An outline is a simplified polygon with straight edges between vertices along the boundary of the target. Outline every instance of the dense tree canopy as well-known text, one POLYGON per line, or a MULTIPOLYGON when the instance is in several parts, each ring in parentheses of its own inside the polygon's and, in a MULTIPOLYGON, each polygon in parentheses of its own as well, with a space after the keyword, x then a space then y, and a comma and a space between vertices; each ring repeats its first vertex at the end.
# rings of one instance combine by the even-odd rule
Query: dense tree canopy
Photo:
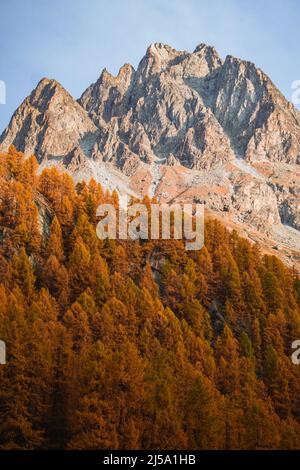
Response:
POLYGON ((300 338, 300 280, 275 257, 262 255, 258 246, 250 244, 212 219, 206 220, 204 249, 188 253, 182 241, 100 241, 96 235, 96 207, 103 202, 117 202, 117 195, 104 192, 94 181, 75 186, 71 178, 55 169, 46 169, 39 177, 34 157, 26 159, 12 147, 8 154, 0 154, 0 337, 7 345, 7 365, 0 367, 0 449, 60 448, 111 449, 145 448, 150 449, 285 449, 300 448, 300 368, 290 360, 292 341, 300 338))

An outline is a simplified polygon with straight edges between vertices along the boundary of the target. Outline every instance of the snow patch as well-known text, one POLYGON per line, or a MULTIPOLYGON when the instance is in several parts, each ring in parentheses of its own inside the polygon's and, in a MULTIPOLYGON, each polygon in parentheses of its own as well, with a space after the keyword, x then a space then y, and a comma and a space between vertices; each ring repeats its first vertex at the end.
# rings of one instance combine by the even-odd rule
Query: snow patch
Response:
POLYGON ((239 158, 235 158, 235 159, 231 161, 231 163, 240 169, 240 170, 253 176, 261 181, 266 182, 266 178, 261 174, 254 168, 245 162, 245 160, 239 158))
POLYGON ((149 197, 152 198, 155 196, 156 190, 160 183, 162 178, 161 171, 161 165, 165 164, 166 160, 166 158, 156 158, 154 162, 150 165, 150 172, 152 176, 152 182, 149 189, 149 197))

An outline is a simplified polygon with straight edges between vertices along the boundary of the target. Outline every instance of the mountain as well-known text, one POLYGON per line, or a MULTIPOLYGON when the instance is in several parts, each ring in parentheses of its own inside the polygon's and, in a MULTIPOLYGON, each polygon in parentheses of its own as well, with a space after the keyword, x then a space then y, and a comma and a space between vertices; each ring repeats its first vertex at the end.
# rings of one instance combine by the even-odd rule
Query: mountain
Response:
POLYGON ((236 450, 295 450, 300 448, 300 332, 300 219, 299 114, 260 70, 250 63, 229 56, 223 62, 213 47, 200 44, 193 53, 181 52, 161 44, 151 45, 136 70, 126 63, 115 78, 105 70, 77 101, 55 80, 44 79, 16 111, 0 140, 0 340, 5 347, 7 364, 0 365, 0 450, 82 449, 89 450, 155 449, 236 450), (97 232, 99 204, 120 205, 114 187, 120 194, 149 195, 168 203, 200 202, 206 205, 205 238, 202 250, 187 250, 185 240, 99 240, 97 232))
POLYGON ((157 43, 150 45, 136 70, 128 63, 123 66, 115 78, 105 68, 97 81, 88 87, 77 102, 56 81, 44 79, 16 111, 8 127, 1 136, 0 149, 6 151, 11 143, 26 154, 35 153, 42 168, 53 164, 66 167, 76 180, 94 178, 107 188, 139 196, 147 194, 165 202, 205 202, 208 211, 219 217, 230 227, 238 227, 245 235, 270 249, 274 249, 289 262, 299 263, 300 193, 300 113, 280 92, 266 75, 252 63, 229 56, 223 61, 213 47, 201 44, 192 52, 178 51, 166 45, 157 43))
POLYGON ((40 81, 37 87, 15 112, 8 127, 1 137, 2 146, 6 147, 13 143, 18 150, 28 154, 35 154, 39 162, 46 160, 56 160, 62 158, 67 159, 76 149, 85 151, 89 149, 98 132, 97 128, 89 118, 84 110, 74 100, 59 83, 54 80, 50 80, 45 78, 40 81))

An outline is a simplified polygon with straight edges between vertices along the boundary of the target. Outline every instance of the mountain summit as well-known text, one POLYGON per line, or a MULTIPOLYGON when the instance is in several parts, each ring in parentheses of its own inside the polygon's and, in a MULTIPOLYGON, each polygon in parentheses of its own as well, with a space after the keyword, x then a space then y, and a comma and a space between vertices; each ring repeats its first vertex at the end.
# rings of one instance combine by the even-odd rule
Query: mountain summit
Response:
POLYGON ((229 56, 223 61, 213 47, 200 43, 192 52, 178 51, 167 45, 156 43, 150 45, 136 70, 129 64, 122 66, 116 77, 104 69, 98 80, 87 88, 77 102, 54 80, 43 79, 16 111, 0 140, 0 148, 5 151, 12 144, 27 155, 34 153, 42 166, 56 164, 63 166, 78 179, 93 177, 109 188, 137 195, 148 194, 166 202, 204 201, 208 209, 221 217, 229 225, 237 224, 245 230, 248 236, 256 240, 267 234, 280 249, 297 250, 299 246, 300 214, 300 114, 285 98, 266 75, 252 63, 229 56))
POLYGON ((39 162, 45 159, 60 159, 66 157, 76 146, 84 147, 92 134, 97 133, 97 128, 91 121, 82 108, 57 81, 44 78, 39 83, 34 91, 24 101, 14 114, 8 127, 3 134, 1 138, 2 147, 6 148, 12 143, 21 151, 25 152, 25 154, 35 154, 39 162))

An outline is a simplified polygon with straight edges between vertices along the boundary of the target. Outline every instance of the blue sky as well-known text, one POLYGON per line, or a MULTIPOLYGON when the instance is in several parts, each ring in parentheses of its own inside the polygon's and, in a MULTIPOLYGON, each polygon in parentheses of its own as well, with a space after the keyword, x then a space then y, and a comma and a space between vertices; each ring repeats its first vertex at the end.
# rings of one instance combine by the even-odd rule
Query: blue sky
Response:
POLYGON ((117 0, 0 0, 0 79, 6 82, 6 105, 0 105, 0 134, 8 122, 13 112, 43 76, 56 78, 76 99, 90 83, 95 81, 104 67, 115 74, 123 63, 128 62, 136 67, 151 42, 164 42, 178 49, 192 51, 198 43, 203 42, 214 45, 223 58, 228 54, 253 61, 266 72, 290 100, 292 94, 291 85, 294 80, 300 80, 300 59, 299 55, 300 39, 300 1, 294 0, 117 0))

